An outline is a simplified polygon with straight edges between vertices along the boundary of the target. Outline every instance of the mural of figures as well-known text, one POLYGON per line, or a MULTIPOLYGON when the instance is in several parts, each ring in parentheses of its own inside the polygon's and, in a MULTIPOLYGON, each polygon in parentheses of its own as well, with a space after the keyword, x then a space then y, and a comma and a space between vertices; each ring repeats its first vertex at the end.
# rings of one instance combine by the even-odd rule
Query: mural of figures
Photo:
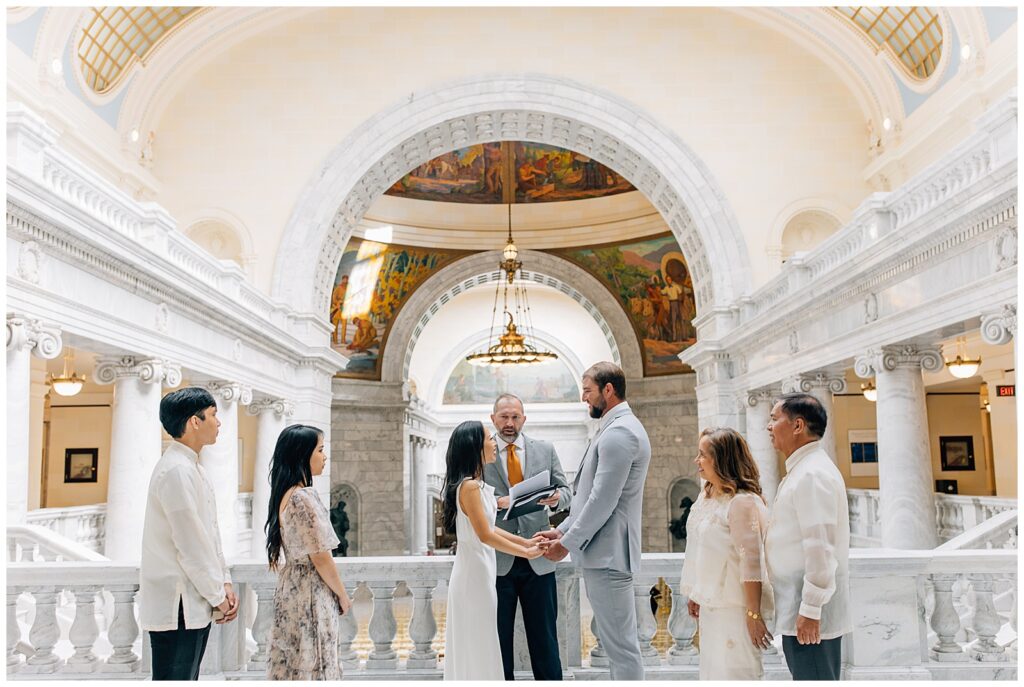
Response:
POLYGON ((380 358, 390 325, 407 298, 431 273, 467 253, 387 244, 353 238, 346 247, 340 261, 332 294, 329 315, 332 326, 332 346, 350 361, 338 375, 345 377, 380 380, 380 358))
POLYGON ((579 401, 581 391, 567 365, 562 360, 553 360, 542 363, 520 366, 490 367, 474 366, 463 360, 456 365, 446 384, 442 401, 443 405, 464 404, 491 404, 497 396, 503 393, 517 394, 525 403, 551 403, 579 401))
POLYGON ((696 310, 692 281, 687 263, 673 235, 667 234, 616 244, 550 251, 581 266, 601 281, 619 298, 630 318, 643 349, 645 375, 652 376, 691 371, 677 357, 680 352, 696 342, 696 333, 692 323, 696 310))
POLYGON ((629 182, 612 170, 585 155, 558 147, 535 143, 507 141, 474 145, 443 154, 417 167, 387 190, 387 195, 425 200, 482 204, 497 204, 511 201, 510 193, 514 191, 514 203, 565 201, 599 197, 636 190, 629 182))

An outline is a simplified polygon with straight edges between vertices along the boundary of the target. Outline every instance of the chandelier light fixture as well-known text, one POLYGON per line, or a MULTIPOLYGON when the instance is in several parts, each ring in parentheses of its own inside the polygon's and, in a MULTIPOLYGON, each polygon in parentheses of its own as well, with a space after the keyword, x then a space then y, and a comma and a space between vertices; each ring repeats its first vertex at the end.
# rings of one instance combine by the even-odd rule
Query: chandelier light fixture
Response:
POLYGON ((522 263, 518 258, 518 251, 512 235, 511 201, 508 205, 508 236, 499 267, 505 278, 499 278, 496 286, 495 297, 487 349, 465 356, 470 364, 481 366, 495 366, 540 363, 557 359, 557 353, 539 349, 528 341, 536 341, 532 324, 532 317, 527 295, 525 282, 521 273, 522 263), (499 336, 494 344, 499 296, 502 300, 503 310, 501 319, 504 323, 504 333, 499 336), (520 278, 516 279, 517 272, 520 278))
POLYGON ((861 384, 860 386, 865 399, 870 402, 877 402, 877 390, 873 382, 869 382, 866 384, 861 384))
POLYGON ((58 376, 47 375, 47 384, 58 394, 64 396, 74 396, 80 392, 85 381, 84 377, 72 371, 73 359, 73 353, 69 348, 64 356, 63 372, 58 376))
POLYGON ((957 338, 957 355, 955 359, 951 361, 946 361, 946 365, 950 373, 955 377, 962 379, 970 378, 975 375, 979 368, 982 361, 980 357, 973 359, 967 357, 966 350, 966 341, 964 337, 957 338))

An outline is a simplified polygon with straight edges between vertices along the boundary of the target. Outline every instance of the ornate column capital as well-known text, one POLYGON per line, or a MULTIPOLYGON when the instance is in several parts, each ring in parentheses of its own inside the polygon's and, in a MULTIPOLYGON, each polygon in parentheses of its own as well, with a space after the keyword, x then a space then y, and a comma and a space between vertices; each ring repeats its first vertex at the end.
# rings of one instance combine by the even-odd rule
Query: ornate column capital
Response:
POLYGON ((870 350, 856 359, 854 367, 855 373, 862 378, 869 378, 882 371, 892 371, 898 368, 916 368, 932 372, 943 369, 944 363, 939 346, 907 344, 899 344, 870 350))
POLYGON ((100 384, 110 384, 120 379, 131 378, 137 378, 146 383, 164 384, 173 387, 181 383, 181 370, 179 365, 160 358, 143 358, 129 355, 101 357, 97 360, 93 375, 95 381, 100 384))
POLYGON ((219 381, 209 381, 202 386, 212 393, 217 400, 225 402, 237 402, 243 405, 250 405, 253 399, 251 387, 237 382, 219 381))
POLYGON ((1007 344, 1016 334, 1016 326, 1017 322, 1016 315, 1016 305, 1006 303, 999 312, 984 314, 981 321, 981 332, 983 340, 987 343, 994 345, 1007 344))
POLYGON ((257 416, 266 412, 271 412, 285 418, 291 417, 294 413, 294 407, 291 401, 279 398, 262 398, 253 400, 247 406, 247 414, 251 416, 257 416))
POLYGON ((25 317, 12 313, 7 313, 7 350, 28 350, 36 356, 45 359, 52 359, 58 357, 63 347, 60 328, 44 325, 42 321, 25 317))
POLYGON ((746 394, 746 403, 751 407, 755 407, 760 403, 771 403, 779 394, 781 390, 778 386, 774 386, 763 387, 756 389, 749 390, 746 394))
POLYGON ((796 392, 811 393, 820 390, 826 390, 833 394, 845 393, 847 387, 845 376, 837 372, 825 370, 821 370, 808 373, 804 373, 784 379, 782 383, 782 390, 786 393, 792 393, 796 392))

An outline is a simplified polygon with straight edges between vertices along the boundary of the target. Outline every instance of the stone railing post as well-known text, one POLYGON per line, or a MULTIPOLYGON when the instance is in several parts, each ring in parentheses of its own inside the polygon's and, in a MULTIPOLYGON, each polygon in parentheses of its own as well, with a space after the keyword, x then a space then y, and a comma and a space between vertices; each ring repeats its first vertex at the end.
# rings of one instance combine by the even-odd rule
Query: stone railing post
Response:
POLYGON ((697 627, 696 621, 689 616, 687 605, 688 600, 680 591, 680 586, 678 581, 669 585, 672 592, 672 607, 668 622, 669 632, 675 642, 668 652, 668 664, 673 665, 696 665, 699 660, 697 649, 693 644, 693 640, 697 627))
POLYGON ((252 630, 253 638, 257 645, 257 649, 250 658, 247 667, 248 671, 266 674, 269 660, 269 648, 270 632, 273 622, 275 584, 253 584, 252 587, 257 597, 257 609, 252 630))
POLYGON ((415 646, 407 659, 406 669, 432 669, 437 667, 437 652, 433 650, 431 646, 437 632, 437 627, 433 614, 432 592, 437 583, 431 582, 406 582, 412 594, 414 601, 413 613, 409 628, 409 635, 415 646))
POLYGON ((983 662, 1006 661, 1005 649, 994 640, 1002 625, 1001 620, 996 611, 993 598, 993 583, 997 576, 989 573, 968 573, 968 578, 973 588, 975 605, 972 628, 978 638, 969 646, 969 653, 972 659, 983 662))
MULTIPOLYGON (((342 664, 343 670, 359 670, 360 664, 357 652, 353 649, 353 644, 358 634, 358 622, 354 614, 355 606, 354 601, 348 613, 341 616, 339 636, 339 659, 342 664)), ((352 587, 352 593, 350 597, 354 599, 359 583, 348 582, 352 587)))
POLYGON ((367 670, 394 670, 397 666, 397 654, 394 648, 394 641, 397 631, 397 625, 393 610, 394 582, 387 580, 376 580, 368 583, 373 595, 373 610, 369 627, 370 638, 374 646, 368 657, 366 665, 367 670))
POLYGON ((139 634, 139 627, 135 619, 134 606, 134 599, 138 589, 137 585, 112 586, 105 589, 113 596, 115 606, 114 617, 108 631, 108 638, 113 648, 113 653, 106 661, 106 671, 120 673, 138 672, 140 665, 140 660, 133 650, 133 645, 139 634))
POLYGON ((7 616, 6 633, 7 673, 17 672, 22 666, 22 656, 16 651, 18 643, 21 638, 20 628, 17 619, 17 601, 23 591, 19 588, 7 587, 7 616))
POLYGON ((59 591, 57 587, 34 587, 29 590, 35 600, 35 618, 29 633, 29 640, 34 649, 33 655, 28 658, 21 672, 40 674, 55 673, 64 662, 54 652, 54 647, 59 639, 60 631, 56 617, 56 604, 59 591))
POLYGON ((644 666, 656 666, 660 664, 660 657, 656 649, 651 643, 657 631, 657 621, 651 610, 651 602, 650 589, 654 585, 641 576, 638 581, 634 581, 634 597, 638 639, 644 666))
POLYGON ((931 578, 934 588, 934 607, 930 622, 931 627, 936 633, 938 641, 930 648, 929 655, 932 660, 943 662, 958 662, 967 660, 967 656, 955 638, 961 628, 960 619, 953 602, 953 585, 959 576, 955 574, 932 574, 931 578))
POLYGON ((62 672, 71 673, 94 673, 101 662, 92 650, 99 635, 99 628, 96 621, 95 612, 96 595, 100 590, 99 586, 72 587, 76 602, 76 610, 75 617, 69 632, 69 638, 75 649, 75 654, 68 658, 65 664, 62 668, 62 672))

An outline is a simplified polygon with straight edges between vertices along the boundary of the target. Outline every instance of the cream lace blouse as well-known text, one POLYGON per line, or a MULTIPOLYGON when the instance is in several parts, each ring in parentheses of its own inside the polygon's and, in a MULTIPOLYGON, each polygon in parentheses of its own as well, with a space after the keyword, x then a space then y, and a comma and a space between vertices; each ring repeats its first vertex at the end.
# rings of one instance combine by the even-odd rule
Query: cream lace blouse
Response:
POLYGON ((681 593, 707 608, 730 607, 747 607, 742 583, 748 581, 762 581, 762 615, 771 616, 772 605, 764 558, 763 533, 767 519, 767 509, 761 497, 749 492, 708 498, 702 489, 687 521, 687 544, 681 579, 681 593))

